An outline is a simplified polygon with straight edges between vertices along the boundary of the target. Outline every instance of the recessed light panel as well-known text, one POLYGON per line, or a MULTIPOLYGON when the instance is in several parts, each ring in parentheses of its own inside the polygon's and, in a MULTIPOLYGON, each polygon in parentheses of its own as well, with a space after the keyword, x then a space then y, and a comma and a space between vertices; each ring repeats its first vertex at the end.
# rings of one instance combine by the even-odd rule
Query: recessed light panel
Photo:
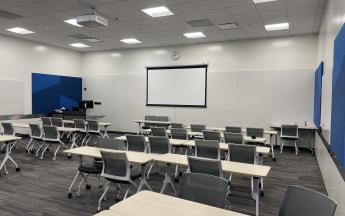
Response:
POLYGON ((185 33, 184 36, 188 38, 203 38, 207 36, 201 32, 192 32, 190 33, 185 33))
POLYGON ((273 24, 265 25, 266 30, 268 31, 283 30, 289 29, 289 23, 276 23, 278 24, 273 24))
POLYGON ((6 30, 14 33, 23 34, 30 34, 35 33, 35 32, 19 27, 16 27, 7 29, 6 30))
POLYGON ((87 48, 91 46, 81 43, 73 43, 71 44, 70 45, 70 46, 78 48, 87 48))
POLYGON ((122 39, 121 42, 129 44, 135 44, 142 43, 142 42, 134 38, 125 38, 127 39, 122 39))
POLYGON ((159 7, 158 7, 143 9, 142 11, 147 14, 153 17, 160 17, 174 15, 174 13, 173 13, 167 8, 163 6, 159 7))
POLYGON ((74 26, 80 27, 84 27, 83 26, 78 24, 76 19, 74 17, 73 19, 65 20, 64 22, 74 26))
POLYGON ((276 1, 278 0, 253 0, 253 1, 255 4, 269 2, 276 1))
POLYGON ((101 42, 101 40, 96 38, 89 38, 85 39, 86 41, 94 43, 99 42, 101 42))
POLYGON ((236 29, 240 27, 235 23, 225 23, 223 24, 218 24, 218 27, 223 30, 236 29))

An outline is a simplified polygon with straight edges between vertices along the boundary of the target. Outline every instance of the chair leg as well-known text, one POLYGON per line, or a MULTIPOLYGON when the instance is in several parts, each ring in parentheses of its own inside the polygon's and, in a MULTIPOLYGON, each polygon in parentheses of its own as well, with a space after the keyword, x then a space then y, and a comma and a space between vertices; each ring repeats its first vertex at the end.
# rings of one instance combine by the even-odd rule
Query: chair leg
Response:
POLYGON ((43 146, 44 144, 42 142, 41 144, 36 151, 36 155, 34 156, 38 157, 39 152, 43 146))
POLYGON ((80 173, 80 171, 78 171, 73 180, 69 188, 68 195, 69 193, 68 197, 71 197, 72 193, 71 195, 72 191, 72 188, 80 173))
POLYGON ((282 153, 283 152, 284 140, 282 140, 280 148, 280 153, 282 153))
POLYGON ((46 146, 42 152, 41 155, 40 159, 42 160, 44 155, 45 151, 48 149, 49 145, 46 145, 46 146))
POLYGON ((251 177, 251 194, 253 198, 254 190, 254 177, 251 177))
POLYGON ((99 175, 96 175, 98 179, 100 189, 102 187, 102 183, 101 179, 99 175))
POLYGON ((81 182, 79 183, 78 190, 76 193, 76 196, 79 197, 80 197, 81 187, 84 182, 88 183, 87 182, 87 178, 89 175, 88 173, 85 177, 82 172, 81 174, 80 172, 80 174, 83 178, 81 182))
POLYGON ((297 145, 297 141, 294 142, 295 146, 295 152, 297 156, 299 152, 299 150, 297 145))
POLYGON ((103 199, 106 195, 106 194, 108 191, 110 187, 111 183, 112 182, 107 182, 104 192, 100 198, 98 202, 98 205, 97 212, 100 212, 101 208, 101 203, 103 199))
POLYGON ((147 173, 147 178, 149 181, 149 177, 152 169, 154 165, 154 162, 152 162, 149 169, 147 173))
POLYGON ((56 158, 56 155, 59 150, 59 149, 61 145, 58 145, 58 146, 55 151, 54 154, 53 159, 55 162, 56 158))

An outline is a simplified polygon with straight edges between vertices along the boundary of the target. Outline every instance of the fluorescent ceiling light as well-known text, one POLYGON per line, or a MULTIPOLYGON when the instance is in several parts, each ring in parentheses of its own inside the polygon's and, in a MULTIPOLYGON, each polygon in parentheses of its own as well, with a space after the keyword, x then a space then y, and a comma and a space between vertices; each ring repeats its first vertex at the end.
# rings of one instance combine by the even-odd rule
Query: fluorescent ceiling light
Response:
POLYGON ((16 27, 7 29, 6 30, 14 33, 23 34, 30 34, 35 33, 35 32, 19 27, 16 27))
POLYGON ((276 24, 273 24, 265 25, 266 30, 269 31, 282 30, 289 29, 289 23, 280 23, 276 24))
POLYGON ((142 43, 142 42, 134 38, 128 38, 120 40, 121 42, 129 44, 135 44, 142 43))
POLYGON ((86 41, 94 43, 99 42, 101 42, 101 40, 96 38, 89 38, 85 39, 86 41))
POLYGON ((223 24, 218 24, 218 27, 223 30, 236 29, 237 29, 240 27, 236 24, 238 23, 225 23, 223 24))
POLYGON ((269 2, 276 1, 278 0, 253 0, 253 1, 255 4, 269 2))
POLYGON ((70 45, 70 46, 78 48, 86 48, 91 46, 81 43, 73 43, 71 44, 70 45))
POLYGON ((159 7, 156 7, 152 8, 142 9, 143 12, 153 17, 160 17, 174 15, 174 13, 173 13, 167 8, 163 6, 159 7))
POLYGON ((184 36, 188 38, 203 38, 207 36, 201 32, 192 32, 190 33, 185 33, 184 36))
POLYGON ((74 17, 73 19, 65 20, 64 22, 74 26, 80 27, 84 27, 83 26, 78 24, 76 19, 74 17))

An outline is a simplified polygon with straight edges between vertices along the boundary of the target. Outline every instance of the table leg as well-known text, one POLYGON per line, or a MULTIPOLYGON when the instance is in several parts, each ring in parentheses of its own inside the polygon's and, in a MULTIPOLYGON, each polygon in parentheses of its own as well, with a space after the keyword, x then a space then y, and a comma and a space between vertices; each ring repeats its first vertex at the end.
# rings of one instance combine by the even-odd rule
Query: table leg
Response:
POLYGON ((257 182, 257 186, 256 199, 256 216, 259 216, 259 204, 260 190, 260 182, 259 178, 256 178, 257 182))
POLYGON ((167 164, 167 169, 165 174, 165 178, 163 182, 163 185, 161 189, 160 193, 164 193, 165 190, 168 185, 170 185, 176 197, 177 193, 171 177, 172 175, 172 173, 170 171, 170 164, 167 164))
MULTIPOLYGON (((3 167, 4 167, 8 160, 9 160, 14 164, 16 168, 16 172, 20 171, 20 167, 19 169, 18 165, 11 156, 10 151, 10 144, 9 142, 5 142, 6 148, 6 153, 4 158, 0 166, 0 171, 1 171, 3 167)), ((5 172, 6 174, 8 173, 6 172, 5 172)))
POLYGON ((144 185, 150 190, 153 191, 148 182, 146 176, 146 164, 142 164, 141 167, 141 175, 140 180, 141 180, 137 190, 137 192, 141 191, 144 185))
POLYGON ((138 122, 138 125, 139 129, 138 134, 143 134, 142 127, 141 126, 141 122, 138 122))
POLYGON ((108 125, 105 125, 104 127, 104 131, 103 138, 109 138, 109 134, 108 136, 107 131, 108 125))

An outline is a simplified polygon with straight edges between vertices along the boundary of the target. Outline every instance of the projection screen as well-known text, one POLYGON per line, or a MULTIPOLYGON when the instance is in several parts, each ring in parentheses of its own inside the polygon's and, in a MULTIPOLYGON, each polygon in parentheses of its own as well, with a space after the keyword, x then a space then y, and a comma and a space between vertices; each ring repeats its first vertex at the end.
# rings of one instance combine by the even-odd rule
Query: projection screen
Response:
POLYGON ((207 65, 190 65, 186 66, 175 66, 153 67, 147 67, 147 89, 146 106, 160 106, 183 107, 206 107, 207 85, 207 65))

